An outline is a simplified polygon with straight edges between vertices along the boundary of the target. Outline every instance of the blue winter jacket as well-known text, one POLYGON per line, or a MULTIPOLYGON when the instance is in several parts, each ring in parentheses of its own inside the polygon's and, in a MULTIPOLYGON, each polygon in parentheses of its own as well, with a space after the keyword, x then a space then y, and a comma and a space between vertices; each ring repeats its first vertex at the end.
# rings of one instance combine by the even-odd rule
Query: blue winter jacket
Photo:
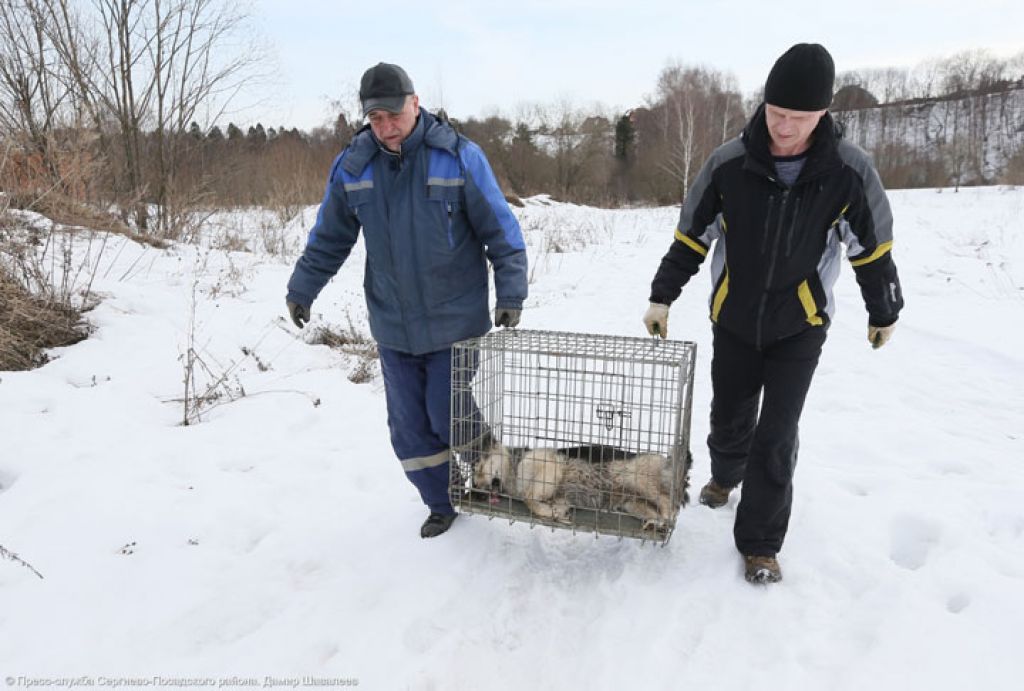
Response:
POLYGON ((487 259, 493 267, 498 308, 521 309, 527 294, 527 260, 522 233, 501 192, 482 149, 421 108, 418 123, 397 154, 383 149, 367 127, 360 131, 333 164, 322 204, 305 248, 288 283, 287 300, 309 307, 347 258, 362 227, 366 243, 365 290, 371 333, 380 345, 406 353, 419 354, 441 350, 461 339, 483 335, 490 329, 487 259))

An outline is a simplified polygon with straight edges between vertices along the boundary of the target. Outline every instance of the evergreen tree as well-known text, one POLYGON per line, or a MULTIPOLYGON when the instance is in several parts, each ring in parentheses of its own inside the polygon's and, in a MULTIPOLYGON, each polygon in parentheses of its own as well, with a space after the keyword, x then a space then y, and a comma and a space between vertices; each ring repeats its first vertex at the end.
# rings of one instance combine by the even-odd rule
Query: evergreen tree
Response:
POLYGON ((352 137, 358 129, 358 125, 350 123, 344 113, 339 113, 334 125, 334 135, 339 142, 346 142, 350 141, 352 137))
POLYGON ((615 129, 615 135, 614 154, 615 158, 621 161, 625 161, 631 159, 633 154, 633 147, 636 136, 636 131, 631 118, 631 113, 627 112, 618 119, 615 129))
POLYGON ((266 131, 261 123, 257 123, 254 127, 249 128, 248 138, 250 142, 256 145, 261 145, 266 143, 267 139, 266 131))

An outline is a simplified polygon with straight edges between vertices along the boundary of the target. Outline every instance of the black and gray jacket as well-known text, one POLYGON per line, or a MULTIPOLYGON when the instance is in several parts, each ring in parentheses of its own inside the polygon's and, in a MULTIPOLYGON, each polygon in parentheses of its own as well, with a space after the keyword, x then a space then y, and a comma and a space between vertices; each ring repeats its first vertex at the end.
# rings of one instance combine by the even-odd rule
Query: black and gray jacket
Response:
POLYGON ((713 289, 710 300, 711 319, 721 327, 759 348, 812 327, 827 327, 835 310, 832 288, 840 271, 841 243, 845 246, 873 326, 886 326, 895 322, 904 303, 892 255, 892 215, 881 181, 867 154, 854 144, 841 140, 841 132, 827 112, 816 128, 806 162, 791 188, 776 179, 763 104, 739 136, 716 149, 702 168, 685 199, 673 243, 663 259, 652 284, 650 301, 670 305, 702 264, 714 242, 712 265, 713 289))

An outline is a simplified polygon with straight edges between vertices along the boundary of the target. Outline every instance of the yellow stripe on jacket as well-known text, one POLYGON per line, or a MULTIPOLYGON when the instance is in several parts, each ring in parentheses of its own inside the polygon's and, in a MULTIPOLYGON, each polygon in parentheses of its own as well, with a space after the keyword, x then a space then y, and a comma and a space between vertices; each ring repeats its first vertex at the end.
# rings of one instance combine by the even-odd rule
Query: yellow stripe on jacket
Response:
POLYGON ((680 231, 676 229, 674 237, 701 255, 706 257, 708 250, 702 245, 680 231))
POLYGON ((807 280, 805 280, 798 286, 798 296, 807 316, 807 322, 814 326, 819 326, 823 324, 822 318, 817 315, 818 310, 812 294, 807 280))
POLYGON ((721 284, 715 294, 712 305, 712 311, 711 318, 713 322, 717 323, 719 314, 723 303, 728 293, 729 287, 729 273, 727 267, 721 284))
POLYGON ((873 253, 867 257, 851 261, 851 266, 858 267, 872 262, 883 256, 891 250, 892 246, 892 242, 890 241, 880 244, 873 253))

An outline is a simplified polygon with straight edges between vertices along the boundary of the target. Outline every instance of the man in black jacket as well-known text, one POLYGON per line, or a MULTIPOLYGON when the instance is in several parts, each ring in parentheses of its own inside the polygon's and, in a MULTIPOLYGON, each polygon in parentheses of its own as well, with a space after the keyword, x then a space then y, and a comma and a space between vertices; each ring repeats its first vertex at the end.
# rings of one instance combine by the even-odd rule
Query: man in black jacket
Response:
POLYGON ((685 197, 675 237, 654 278, 644 323, 650 333, 666 338, 669 307, 714 246, 711 271, 714 286, 710 302, 714 349, 712 368, 713 397, 708 440, 712 477, 700 494, 700 502, 714 509, 726 504, 731 490, 743 482, 734 528, 735 544, 744 558, 746 580, 757 584, 781 580, 777 557, 786 534, 792 502, 792 480, 798 448, 798 422, 835 307, 831 290, 838 275, 843 244, 855 274, 868 312, 868 341, 876 349, 891 338, 903 300, 892 253, 892 217, 887 197, 872 162, 862 150, 845 140, 827 110, 832 98, 835 65, 826 49, 818 44, 796 44, 776 61, 765 84, 765 100, 739 137, 714 150, 685 197))

